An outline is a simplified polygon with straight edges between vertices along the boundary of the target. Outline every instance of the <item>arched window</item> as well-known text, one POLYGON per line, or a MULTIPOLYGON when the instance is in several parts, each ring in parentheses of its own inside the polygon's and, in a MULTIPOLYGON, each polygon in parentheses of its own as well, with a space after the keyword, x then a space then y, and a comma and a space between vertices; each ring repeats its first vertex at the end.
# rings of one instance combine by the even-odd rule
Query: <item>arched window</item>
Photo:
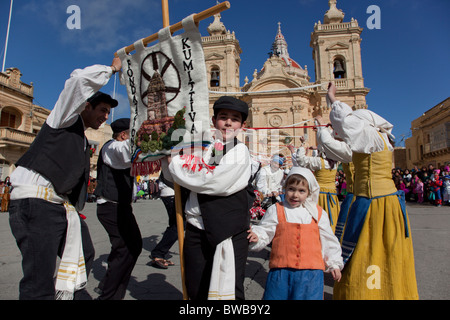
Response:
POLYGON ((212 67, 210 75, 211 75, 210 86, 211 87, 219 87, 220 85, 220 70, 217 66, 213 66, 215 67, 212 67))
POLYGON ((20 126, 21 122, 21 116, 19 112, 13 108, 10 107, 6 107, 2 109, 0 117, 0 127, 7 127, 16 129, 20 126))
POLYGON ((342 78, 346 78, 346 68, 345 61, 343 58, 339 57, 335 59, 333 63, 333 70, 334 78, 337 79, 342 78))

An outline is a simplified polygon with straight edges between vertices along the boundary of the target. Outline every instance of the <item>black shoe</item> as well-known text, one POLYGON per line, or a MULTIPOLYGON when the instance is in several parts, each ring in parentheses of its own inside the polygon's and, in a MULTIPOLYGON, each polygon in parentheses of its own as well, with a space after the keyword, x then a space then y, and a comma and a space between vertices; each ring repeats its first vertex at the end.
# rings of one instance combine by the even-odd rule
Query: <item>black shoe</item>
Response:
POLYGON ((100 289, 101 288, 95 287, 94 289, 94 293, 95 292, 100 295, 104 292, 100 289))

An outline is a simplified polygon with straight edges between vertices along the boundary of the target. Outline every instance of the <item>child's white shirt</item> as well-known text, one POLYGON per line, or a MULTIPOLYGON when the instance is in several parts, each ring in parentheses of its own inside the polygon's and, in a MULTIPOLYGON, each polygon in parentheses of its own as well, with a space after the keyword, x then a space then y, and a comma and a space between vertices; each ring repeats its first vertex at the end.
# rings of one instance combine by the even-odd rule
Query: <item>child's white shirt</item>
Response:
POLYGON ((282 189, 282 182, 284 175, 283 170, 279 169, 273 170, 269 164, 261 169, 258 176, 256 180, 256 186, 258 191, 260 191, 264 196, 273 192, 280 192, 282 189))
MULTIPOLYGON (((203 223, 197 196, 198 193, 221 196, 227 196, 242 190, 248 185, 251 174, 251 158, 247 147, 242 142, 233 147, 224 155, 220 161, 220 165, 216 166, 212 172, 204 169, 193 172, 183 167, 185 161, 179 156, 174 156, 168 168, 170 173, 164 171, 165 177, 171 176, 175 182, 191 191, 185 207, 186 221, 199 229, 203 229, 203 223)), ((203 157, 204 161, 208 163, 211 157, 211 152, 214 144, 211 144, 210 148, 206 151, 203 157)), ((165 166, 163 162, 163 170, 165 170, 165 166)))
MULTIPOLYGON (((322 252, 326 268, 326 272, 336 269, 342 270, 343 266, 342 252, 340 244, 337 238, 334 234, 331 228, 327 212, 323 209, 321 217, 318 223, 322 252)), ((258 237, 258 242, 254 243, 250 243, 250 251, 259 251, 266 247, 274 238, 278 223, 277 206, 272 204, 268 209, 258 225, 252 226, 252 230, 258 237)), ((289 223, 310 224, 313 218, 309 212, 302 206, 295 208, 291 207, 285 200, 284 205, 286 221, 289 223)))

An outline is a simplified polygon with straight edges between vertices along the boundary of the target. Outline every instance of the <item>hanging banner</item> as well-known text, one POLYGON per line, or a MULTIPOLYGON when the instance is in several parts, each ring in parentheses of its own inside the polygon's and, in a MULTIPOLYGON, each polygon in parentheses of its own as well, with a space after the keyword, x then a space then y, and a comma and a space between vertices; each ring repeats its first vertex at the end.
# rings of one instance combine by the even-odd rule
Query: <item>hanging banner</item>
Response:
POLYGON ((170 154, 171 149, 183 140, 183 136, 200 136, 203 131, 209 130, 210 125, 209 102, 206 69, 200 33, 194 21, 194 14, 182 20, 184 33, 172 37, 169 26, 158 32, 158 43, 150 47, 145 47, 141 40, 134 43, 135 51, 134 55, 127 55, 124 47, 116 52, 122 61, 121 84, 126 85, 131 111, 130 135, 131 142, 132 164, 131 172, 133 176, 150 174, 160 170, 160 158, 170 154))

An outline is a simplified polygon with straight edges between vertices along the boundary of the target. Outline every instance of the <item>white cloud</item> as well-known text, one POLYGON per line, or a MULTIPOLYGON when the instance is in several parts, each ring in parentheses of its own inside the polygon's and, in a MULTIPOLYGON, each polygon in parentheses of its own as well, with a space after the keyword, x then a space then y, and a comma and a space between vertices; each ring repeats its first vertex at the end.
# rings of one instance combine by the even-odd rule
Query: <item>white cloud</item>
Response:
POLYGON ((73 48, 84 53, 89 53, 93 55, 109 51, 115 51, 157 31, 160 25, 161 15, 160 0, 135 0, 131 1, 107 0, 46 0, 44 1, 31 1, 24 6, 25 10, 46 20, 55 30, 62 45, 73 48), (68 29, 65 22, 72 14, 66 12, 69 5, 76 5, 80 8, 81 16, 81 29, 68 29))

